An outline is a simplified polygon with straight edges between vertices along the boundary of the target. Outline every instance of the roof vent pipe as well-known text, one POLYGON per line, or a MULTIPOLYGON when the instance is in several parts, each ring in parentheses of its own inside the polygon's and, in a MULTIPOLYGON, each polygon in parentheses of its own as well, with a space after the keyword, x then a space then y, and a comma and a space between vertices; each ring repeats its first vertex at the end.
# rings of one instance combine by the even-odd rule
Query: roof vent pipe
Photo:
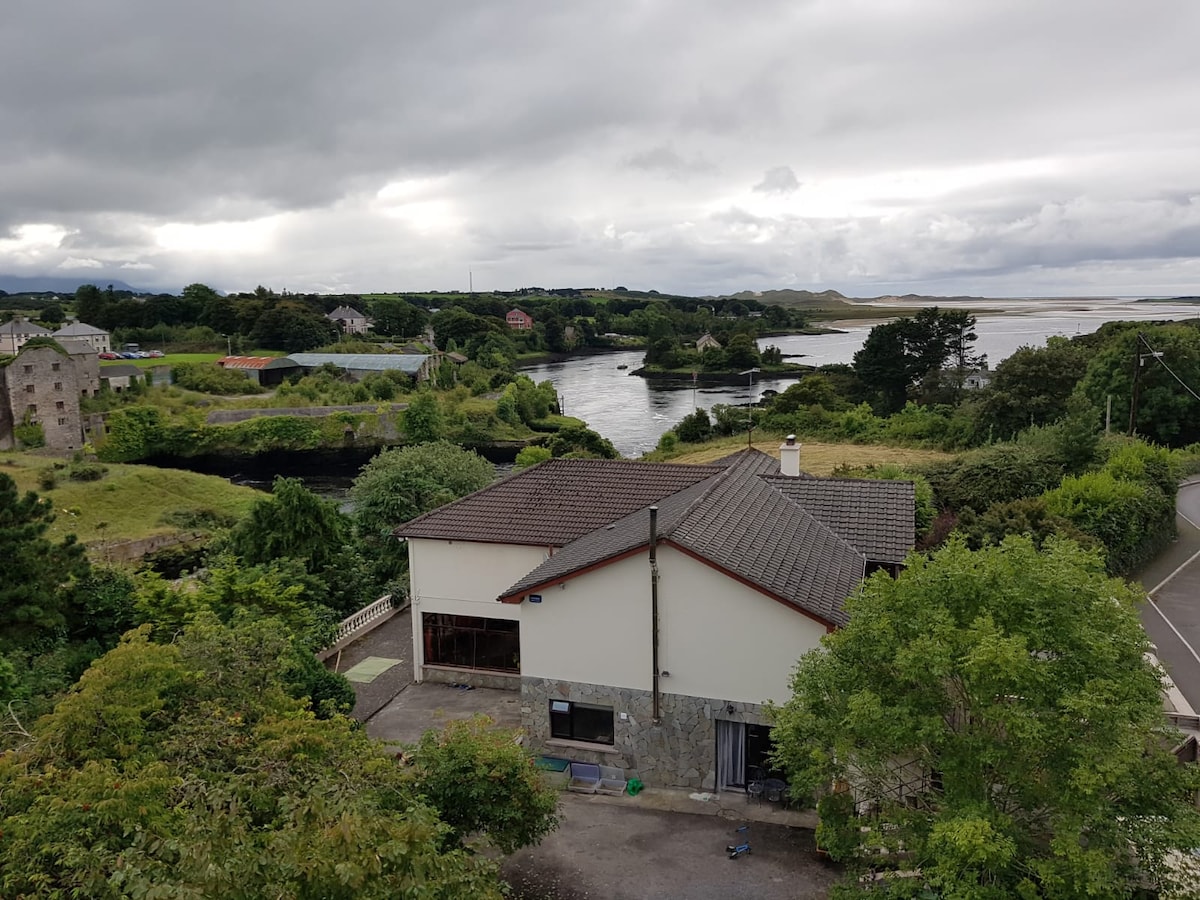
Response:
POLYGON ((791 434, 786 437, 785 441, 780 447, 780 471, 781 475, 792 477, 800 477, 800 466, 801 444, 797 443, 795 434, 791 434))

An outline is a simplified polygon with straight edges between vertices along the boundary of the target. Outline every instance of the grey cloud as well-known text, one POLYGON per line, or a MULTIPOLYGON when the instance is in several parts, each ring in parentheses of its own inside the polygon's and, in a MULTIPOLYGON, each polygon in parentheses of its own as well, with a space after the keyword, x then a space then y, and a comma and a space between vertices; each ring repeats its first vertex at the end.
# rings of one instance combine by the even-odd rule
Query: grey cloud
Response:
POLYGON ((17 124, 0 132, 0 229, 45 222, 69 231, 61 246, 35 256, 0 250, 0 272, 94 259, 116 278, 122 265, 145 264, 138 280, 173 287, 200 279, 223 287, 349 285, 353 289, 462 286, 472 261, 485 261, 493 288, 535 283, 601 283, 616 271, 647 286, 700 293, 785 286, 777 281, 819 271, 832 288, 897 283, 1007 285, 1020 280, 1108 292, 1106 276, 1184 283, 1196 273, 1194 151, 1200 132, 1185 112, 1200 103, 1200 69, 1190 43, 1200 24, 1200 5, 1177 0, 1145 5, 1019 0, 1004 4, 819 4, 774 0, 746 9, 714 0, 664 0, 655 4, 539 3, 380 4, 372 0, 175 3, 12 0, 0 33, 0 121, 17 124), (287 221, 261 252, 172 251, 155 244, 155 228, 165 223, 239 221, 283 213, 287 221), (388 182, 426 178, 454 224, 402 221, 381 214, 374 196, 388 182), (1000 174, 916 196, 901 189, 909 173, 941 174, 990 165, 1000 174), (884 185, 842 209, 815 215, 800 202, 830 183, 884 185), (788 165, 763 170, 763 161, 789 160, 804 176, 804 192, 788 165), (1002 164, 1044 160, 1027 175, 1002 164))
POLYGON ((794 172, 789 166, 778 166, 767 170, 759 183, 755 184, 752 190, 762 193, 771 194, 789 194, 795 192, 801 185, 794 172))

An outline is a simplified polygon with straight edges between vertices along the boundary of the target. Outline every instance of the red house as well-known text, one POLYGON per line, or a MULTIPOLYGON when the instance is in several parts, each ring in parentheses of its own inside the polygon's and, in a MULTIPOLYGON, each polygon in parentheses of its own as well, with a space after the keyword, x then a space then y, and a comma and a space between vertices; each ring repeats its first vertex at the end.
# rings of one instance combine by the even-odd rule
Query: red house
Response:
POLYGON ((533 328, 533 318, 519 309, 515 308, 506 313, 506 322, 510 328, 518 330, 529 330, 533 328))

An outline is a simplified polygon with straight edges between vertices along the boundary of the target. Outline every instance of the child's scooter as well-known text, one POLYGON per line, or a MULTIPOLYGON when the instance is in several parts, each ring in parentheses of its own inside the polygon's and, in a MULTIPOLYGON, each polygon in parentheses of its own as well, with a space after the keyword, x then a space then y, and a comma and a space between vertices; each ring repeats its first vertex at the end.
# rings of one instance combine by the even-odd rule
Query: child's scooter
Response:
POLYGON ((747 824, 737 828, 735 833, 739 836, 736 843, 725 847, 730 859, 735 859, 744 854, 748 854, 752 853, 749 838, 749 825, 747 824))

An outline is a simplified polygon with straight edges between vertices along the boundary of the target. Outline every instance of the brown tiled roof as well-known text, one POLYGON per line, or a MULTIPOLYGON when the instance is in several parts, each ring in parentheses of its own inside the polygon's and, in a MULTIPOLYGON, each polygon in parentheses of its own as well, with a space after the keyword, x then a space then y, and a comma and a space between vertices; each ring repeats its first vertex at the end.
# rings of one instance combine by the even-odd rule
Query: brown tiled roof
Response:
MULTIPOLYGON (((758 451, 743 451, 710 464, 719 470, 704 480, 659 501, 658 533, 661 542, 679 547, 831 624, 845 624, 844 600, 858 588, 868 560, 901 562, 913 541, 913 491, 911 483, 841 479, 790 478, 777 475, 777 462, 758 451)), ((562 581, 590 567, 643 548, 648 544, 649 510, 643 507, 578 539, 564 547, 507 590, 500 599, 515 600, 543 586, 562 581)))
POLYGON ((902 563, 915 542, 914 504, 915 490, 912 481, 821 478, 797 478, 775 475, 766 478, 767 483, 801 506, 840 535, 872 561, 892 563, 902 563))
POLYGON ((401 537, 521 544, 560 547, 621 518, 720 473, 721 467, 637 462, 618 460, 553 459, 524 471, 404 524, 395 533, 401 537))

